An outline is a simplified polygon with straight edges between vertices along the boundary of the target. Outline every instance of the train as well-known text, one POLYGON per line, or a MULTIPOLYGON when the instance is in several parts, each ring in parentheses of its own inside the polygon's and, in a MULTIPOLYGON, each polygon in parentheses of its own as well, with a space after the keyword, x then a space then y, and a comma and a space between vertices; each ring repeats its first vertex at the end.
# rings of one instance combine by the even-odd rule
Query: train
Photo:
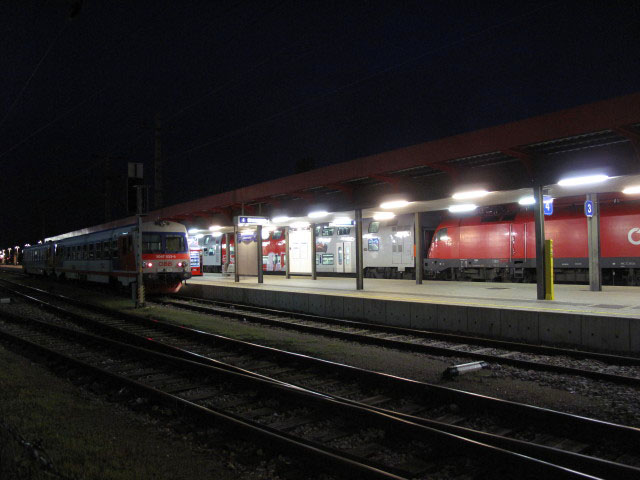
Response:
MULTIPOLYGON (((129 287, 137 278, 136 264, 138 229, 136 224, 87 233, 66 234, 48 239, 43 243, 26 247, 23 252, 23 271, 28 274, 47 276, 58 279, 70 279, 129 287)), ((142 251, 143 279, 146 290, 150 293, 175 293, 181 288, 183 280, 191 278, 186 227, 180 223, 164 221, 142 223, 142 251)))
MULTIPOLYGON (((476 213, 460 216, 439 214, 437 222, 427 222, 419 236, 424 248, 424 275, 426 279, 484 281, 531 282, 536 281, 534 219, 531 207, 510 206, 484 207, 476 213)), ((600 224, 601 264, 604 283, 616 285, 640 285, 640 207, 637 202, 611 202, 601 204, 600 224)), ((363 218, 363 260, 364 275, 369 278, 408 279, 415 278, 414 219, 413 214, 406 214, 384 221, 363 218)), ((545 237, 553 240, 555 281, 568 283, 588 283, 588 257, 587 222, 581 203, 557 205, 553 215, 545 217, 545 237)), ((316 225, 316 271, 322 275, 355 275, 355 227, 334 227, 327 223, 316 225)), ((203 249, 203 265, 206 272, 234 272, 234 233, 203 235, 198 241, 203 249), (226 257, 227 239, 231 253, 231 262, 227 266, 226 257)), ((286 261, 285 229, 281 227, 263 231, 263 272, 272 274, 285 273, 286 261)))
MULTIPOLYGON (((442 221, 435 231, 425 261, 425 272, 429 278, 469 280, 531 282, 536 280, 535 262, 536 258, 535 243, 534 217, 531 209, 519 209, 497 215, 489 210, 488 214, 459 218, 451 217, 442 221)), ((636 203, 612 203, 601 204, 600 221, 600 263, 604 283, 616 285, 640 285, 640 209, 636 203)), ((545 237, 553 241, 554 276, 556 282, 577 283, 588 282, 588 253, 587 220, 581 203, 555 208, 553 214, 545 218, 545 237)))

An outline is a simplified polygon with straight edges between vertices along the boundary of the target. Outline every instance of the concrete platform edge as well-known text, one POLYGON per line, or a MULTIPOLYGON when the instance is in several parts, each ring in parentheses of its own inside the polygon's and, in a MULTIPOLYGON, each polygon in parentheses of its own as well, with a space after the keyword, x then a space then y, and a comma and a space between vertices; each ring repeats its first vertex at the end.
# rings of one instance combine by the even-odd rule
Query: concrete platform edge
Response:
POLYGON ((335 294, 289 292, 240 286, 223 286, 192 283, 184 286, 180 295, 300 312, 416 329, 461 333, 474 336, 553 345, 562 345, 576 348, 607 352, 640 353, 640 319, 633 318, 598 316, 581 313, 572 313, 540 311, 416 302, 368 298, 335 294))

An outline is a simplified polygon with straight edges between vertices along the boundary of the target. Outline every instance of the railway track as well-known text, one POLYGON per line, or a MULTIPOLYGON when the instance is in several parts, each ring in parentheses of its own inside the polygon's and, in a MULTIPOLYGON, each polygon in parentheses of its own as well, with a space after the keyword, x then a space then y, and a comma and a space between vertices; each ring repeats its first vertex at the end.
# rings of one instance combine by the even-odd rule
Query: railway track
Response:
POLYGON ((248 375, 167 355, 73 329, 37 320, 12 316, 3 311, 0 323, 0 336, 5 340, 37 351, 77 369, 88 371, 120 386, 125 386, 160 403, 216 426, 224 425, 254 440, 258 438, 288 455, 296 453, 332 474, 338 472, 351 478, 454 478, 468 471, 493 478, 512 478, 516 476, 527 478, 595 478, 565 468, 451 434, 311 392, 248 375))
POLYGON ((298 388, 334 400, 484 443, 604 478, 637 478, 640 472, 634 465, 640 465, 640 458, 633 455, 640 438, 640 430, 546 410, 372 372, 201 332, 178 326, 121 314, 49 294, 40 291, 64 304, 72 303, 85 309, 85 314, 44 303, 40 304, 86 328, 90 328, 121 341, 207 364, 289 387, 298 388), (98 320, 85 318, 87 307, 107 317, 98 320))
POLYGON ((522 369, 581 376, 597 380, 640 387, 640 358, 505 341, 426 331, 311 315, 188 297, 183 299, 162 299, 162 304, 207 314, 218 315, 315 334, 421 353, 466 358, 476 361, 507 365, 522 369))

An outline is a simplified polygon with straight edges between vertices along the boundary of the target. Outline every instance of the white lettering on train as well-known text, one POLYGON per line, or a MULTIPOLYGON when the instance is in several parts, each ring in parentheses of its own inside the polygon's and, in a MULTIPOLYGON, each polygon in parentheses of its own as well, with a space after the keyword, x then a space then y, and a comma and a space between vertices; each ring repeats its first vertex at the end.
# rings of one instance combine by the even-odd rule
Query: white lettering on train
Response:
POLYGON ((628 233, 628 240, 631 244, 636 245, 640 245, 640 228, 632 228, 628 233), (633 234, 637 232, 638 234, 638 240, 634 240, 633 238, 633 234))

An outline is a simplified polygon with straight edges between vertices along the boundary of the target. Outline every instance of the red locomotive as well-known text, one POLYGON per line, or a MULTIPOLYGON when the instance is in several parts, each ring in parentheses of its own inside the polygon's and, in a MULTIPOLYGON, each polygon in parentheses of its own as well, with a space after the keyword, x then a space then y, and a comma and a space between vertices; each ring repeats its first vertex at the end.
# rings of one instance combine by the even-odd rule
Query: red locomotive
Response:
MULTIPOLYGON (((534 281, 535 277, 535 237, 533 211, 529 210, 507 212, 499 215, 491 214, 462 218, 449 218, 440 224, 435 233, 425 261, 425 270, 430 278, 478 280, 534 281)), ((611 284, 626 285, 640 285, 640 209, 636 203, 611 203, 601 204, 600 223, 601 264, 604 282, 611 284)), ((587 223, 582 204, 556 207, 552 216, 545 217, 545 237, 553 240, 555 280, 561 282, 588 282, 588 254, 587 223)))

